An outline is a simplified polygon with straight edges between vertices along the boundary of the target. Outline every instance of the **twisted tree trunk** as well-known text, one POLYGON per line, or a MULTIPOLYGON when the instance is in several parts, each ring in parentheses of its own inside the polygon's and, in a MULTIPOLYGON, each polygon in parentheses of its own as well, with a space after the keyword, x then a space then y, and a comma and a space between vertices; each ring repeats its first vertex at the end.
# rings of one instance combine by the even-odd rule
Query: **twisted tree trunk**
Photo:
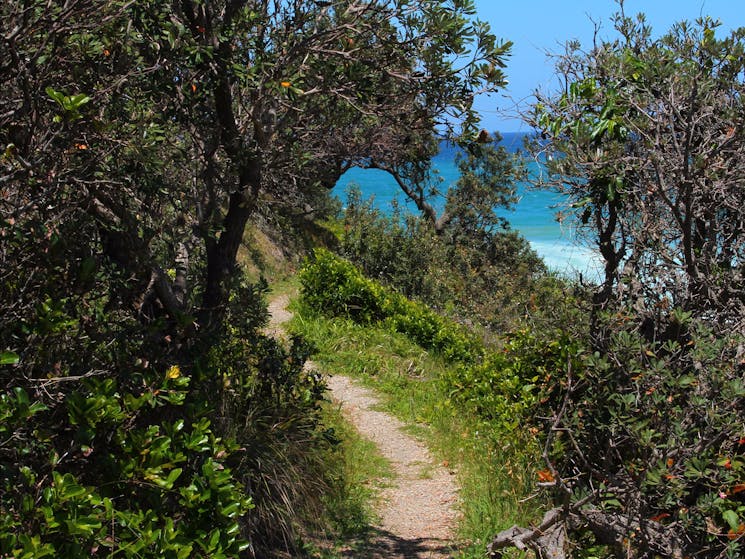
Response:
POLYGON ((514 526, 497 534, 487 548, 490 559, 500 559, 503 555, 503 550, 513 547, 523 551, 532 550, 538 559, 566 559, 571 557, 569 534, 586 531, 592 532, 598 542, 609 546, 618 558, 646 556, 646 552, 668 559, 682 559, 684 555, 684 547, 679 537, 671 528, 654 521, 641 521, 622 514, 595 509, 567 510, 563 508, 553 508, 546 513, 540 525, 534 528, 526 528, 514 526))

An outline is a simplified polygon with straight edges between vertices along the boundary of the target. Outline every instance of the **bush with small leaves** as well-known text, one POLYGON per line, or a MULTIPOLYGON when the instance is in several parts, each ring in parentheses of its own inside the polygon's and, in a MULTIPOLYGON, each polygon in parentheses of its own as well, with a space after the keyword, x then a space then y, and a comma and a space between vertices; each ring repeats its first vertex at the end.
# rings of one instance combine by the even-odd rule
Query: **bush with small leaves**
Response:
POLYGON ((368 278, 349 261, 339 257, 324 249, 317 249, 312 258, 300 272, 303 301, 313 309, 331 316, 346 316, 361 323, 383 322, 395 331, 405 334, 422 347, 440 352, 447 358, 456 361, 470 362, 479 358, 483 351, 483 344, 465 329, 444 318, 421 303, 412 301, 368 278))

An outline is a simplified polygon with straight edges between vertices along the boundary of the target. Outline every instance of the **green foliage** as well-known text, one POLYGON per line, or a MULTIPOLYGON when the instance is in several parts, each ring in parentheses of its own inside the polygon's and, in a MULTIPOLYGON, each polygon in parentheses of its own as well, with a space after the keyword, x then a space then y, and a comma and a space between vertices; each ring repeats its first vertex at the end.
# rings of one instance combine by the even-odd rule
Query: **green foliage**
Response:
MULTIPOLYGON (((547 466, 560 477, 559 486, 577 502, 592 503, 608 518, 625 518, 626 527, 612 527, 616 539, 608 553, 648 557, 740 557, 743 553, 743 424, 743 289, 743 190, 739 187, 745 144, 741 122, 745 31, 741 28, 719 36, 720 24, 707 17, 674 25, 667 34, 655 38, 643 15, 631 19, 622 12, 615 17, 616 38, 597 41, 592 51, 583 51, 571 43, 558 67, 569 86, 555 95, 541 96, 529 120, 544 133, 535 150, 555 153, 546 183, 569 194, 579 222, 592 236, 605 262, 604 284, 594 295, 587 347, 579 365, 567 361, 557 379, 554 394, 538 412, 549 418, 547 466)), ((583 548, 609 541, 596 524, 588 528, 595 536, 580 541, 583 548)))
POLYGON ((445 259, 444 247, 427 221, 409 215, 403 216, 396 205, 392 216, 388 217, 373 207, 372 199, 362 200, 360 190, 352 188, 348 192, 339 234, 340 245, 339 252, 363 270, 366 276, 381 282, 410 298, 421 298, 428 301, 442 293, 443 289, 430 270, 432 259, 445 259))
POLYGON ((551 307, 538 304, 544 299, 573 300, 569 283, 558 277, 548 275, 542 262, 532 250, 526 240, 514 231, 503 229, 505 220, 495 215, 489 201, 506 204, 504 189, 498 188, 490 196, 481 191, 490 189, 490 183, 480 184, 480 179, 474 174, 462 188, 469 191, 464 195, 451 191, 449 204, 451 220, 441 233, 437 234, 428 218, 398 215, 385 216, 373 208, 370 200, 362 201, 358 191, 349 192, 344 217, 344 227, 339 252, 362 269, 367 276, 380 281, 409 298, 420 300, 443 314, 462 322, 476 323, 494 332, 507 331, 546 321, 554 323, 568 319, 572 304, 567 304, 564 312, 550 312, 551 307))
MULTIPOLYGON (((230 557, 249 546, 240 534, 239 520, 253 508, 252 500, 227 464, 238 451, 237 446, 215 435, 208 417, 190 416, 184 405, 191 379, 176 364, 161 373, 151 368, 140 373, 134 386, 111 379, 87 378, 61 402, 32 401, 25 389, 17 387, 0 395, 0 437, 4 440, 34 438, 24 446, 4 451, 0 469, 2 504, 0 508, 0 552, 17 557, 78 557, 102 551, 128 557, 230 557)), ((55 383, 46 382, 47 389, 55 383)))
POLYGON ((303 301, 316 311, 335 316, 346 316, 363 323, 384 321, 393 330, 405 334, 423 347, 440 352, 449 359, 467 362, 477 359, 484 349, 474 336, 426 307, 382 286, 378 283, 365 277, 353 264, 324 249, 316 249, 313 259, 300 272, 303 301))
POLYGON ((740 279, 743 262, 743 190, 736 185, 743 171, 745 132, 738 116, 743 110, 745 29, 720 33, 721 23, 708 17, 673 25, 667 33, 656 38, 642 14, 632 19, 622 12, 614 18, 616 38, 599 41, 588 53, 570 44, 558 67, 569 87, 553 95, 541 95, 528 120, 542 132, 542 140, 534 145, 536 153, 555 153, 543 182, 568 194, 579 223, 596 245, 605 262, 605 286, 597 302, 619 298, 662 327, 659 309, 676 305, 700 317, 718 316, 739 322, 745 303, 740 279))
MULTIPOLYGON (((616 316, 606 318, 608 327, 614 322, 612 338, 604 354, 585 355, 582 367, 567 368, 564 384, 559 391, 567 413, 556 415, 562 428, 572 433, 572 440, 559 436, 553 441, 552 458, 565 478, 579 476, 586 491, 594 486, 607 509, 660 523, 670 529, 669 537, 685 541, 684 548, 698 557, 737 556, 742 553, 741 535, 745 509, 742 492, 745 487, 745 453, 741 404, 745 391, 741 368, 732 358, 742 340, 735 336, 717 337, 703 324, 687 319, 688 334, 685 342, 670 341, 652 346, 640 336, 621 327, 616 316)), ((558 410, 561 403, 555 402, 552 409, 558 410)))
POLYGON ((0 365, 10 365, 18 363, 20 357, 17 353, 9 351, 5 351, 0 354, 0 365))
POLYGON ((396 331, 403 333, 423 347, 434 350, 442 354, 448 360, 468 363, 478 359, 483 351, 482 345, 477 340, 474 335, 433 311, 421 303, 409 300, 399 295, 393 298, 391 309, 386 322, 396 331))
POLYGON ((303 299, 310 307, 335 316, 348 316, 361 322, 380 321, 388 316, 391 302, 385 299, 388 294, 378 283, 366 278, 351 262, 335 256, 326 249, 315 249, 312 261, 299 273, 302 287, 303 299))
MULTIPOLYGON (((91 101, 91 97, 85 94, 80 93, 75 95, 69 96, 57 91, 50 87, 46 87, 45 91, 50 98, 57 102, 64 112, 66 118, 70 120, 77 120, 81 118, 80 109, 85 105, 91 101)), ((57 115, 53 118, 53 122, 58 123, 62 121, 63 116, 57 115)))
POLYGON ((524 163, 516 156, 510 155, 503 146, 498 145, 502 138, 496 132, 488 142, 473 142, 466 145, 464 150, 456 153, 456 162, 459 172, 459 177, 454 186, 447 191, 445 213, 448 218, 448 233, 458 241, 463 241, 486 247, 498 233, 503 232, 509 229, 508 219, 498 214, 512 209, 517 200, 516 187, 518 182, 527 178, 524 163))
POLYGON ((503 434, 531 428, 536 431, 541 410, 547 410, 547 403, 555 398, 556 385, 568 365, 576 369, 581 366, 581 343, 558 331, 553 336, 543 337, 525 330, 506 335, 499 350, 488 352, 482 361, 470 366, 461 366, 448 369, 442 377, 444 388, 455 404, 467 410, 497 433, 503 434))

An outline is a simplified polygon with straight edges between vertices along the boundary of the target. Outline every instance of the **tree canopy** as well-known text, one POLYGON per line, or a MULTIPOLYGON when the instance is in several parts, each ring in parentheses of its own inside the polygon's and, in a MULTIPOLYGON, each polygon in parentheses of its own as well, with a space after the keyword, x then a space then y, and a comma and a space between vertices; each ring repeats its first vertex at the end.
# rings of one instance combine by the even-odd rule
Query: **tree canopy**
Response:
POLYGON ((605 272, 594 294, 590 331, 558 334, 561 380, 547 383, 538 416, 545 418, 543 485, 551 489, 557 507, 549 511, 536 529, 513 528, 500 533, 490 547, 495 558, 509 545, 532 549, 542 556, 566 557, 574 544, 590 553, 616 557, 717 558, 743 555, 743 414, 745 223, 745 132, 743 113, 745 28, 721 35, 718 23, 708 18, 677 24, 657 39, 643 17, 628 18, 622 10, 616 17, 614 38, 598 38, 587 52, 571 42, 556 66, 564 86, 559 92, 540 94, 527 120, 541 132, 532 149, 547 162, 549 172, 544 183, 567 194, 577 223, 602 257, 605 272))
POLYGON ((743 274, 745 263, 742 180, 744 160, 743 102, 745 30, 736 30, 723 37, 716 36, 719 23, 705 17, 694 23, 681 22, 657 40, 642 17, 636 20, 619 13, 616 22, 619 39, 599 43, 586 55, 574 44, 559 63, 566 89, 556 96, 540 96, 530 121, 548 138, 545 150, 562 154, 552 161, 555 174, 548 182, 568 194, 579 221, 599 248, 606 265, 602 299, 617 297, 651 316, 665 313, 664 309, 681 308, 699 316, 716 315, 731 327, 742 332, 745 301, 743 274))
MULTIPOLYGON (((8 110, 3 117, 7 185, 21 196, 28 181, 36 183, 38 199, 54 199, 59 212, 60 190, 75 182, 76 210, 85 212, 97 229, 107 256, 143 285, 132 287, 130 297, 139 298, 147 285, 171 318, 186 312, 190 300, 205 325, 225 306, 228 281, 247 220, 260 204, 297 203, 319 186, 330 187, 346 168, 384 160, 393 165, 422 165, 435 150, 435 133, 474 134, 477 117, 470 107, 474 94, 503 85, 502 63, 510 45, 498 45, 486 24, 473 20, 473 2, 389 1, 361 2, 161 2, 133 3, 90 1, 62 7, 5 3, 3 16, 12 31, 5 39, 8 110), (162 272, 179 259, 178 273, 188 273, 188 253, 203 250, 205 261, 198 302, 181 292, 193 291, 179 275, 179 283, 169 282, 162 272)), ((14 208, 16 222, 26 217, 14 208)))
POLYGON ((282 207, 302 207, 332 185, 346 168, 384 160, 400 165, 426 165, 440 134, 475 136, 474 94, 500 87, 509 43, 499 44, 485 23, 477 21, 471 0, 227 0, 215 2, 192 0, 45 2, 0 1, 0 167, 0 514, 0 555, 72 557, 114 546, 133 556, 229 556, 257 545, 293 545, 293 521, 283 504, 299 500, 308 464, 298 457, 306 446, 323 442, 315 434, 321 380, 301 374, 303 349, 286 350, 261 334, 263 286, 246 284, 235 261, 249 220, 282 207), (298 471, 296 480, 277 481, 298 471))

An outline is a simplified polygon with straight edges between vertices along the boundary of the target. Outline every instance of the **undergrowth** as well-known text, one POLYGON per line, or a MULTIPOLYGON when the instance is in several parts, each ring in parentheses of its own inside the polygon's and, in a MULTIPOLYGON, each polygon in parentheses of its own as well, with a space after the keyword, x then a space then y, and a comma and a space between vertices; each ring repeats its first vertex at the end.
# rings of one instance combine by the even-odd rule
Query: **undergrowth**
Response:
POLYGON ((451 366, 440 356, 429 353, 403 335, 377 325, 361 325, 344 318, 324 318, 303 305, 294 302, 295 317, 288 327, 293 333, 300 335, 315 347, 315 361, 326 373, 348 375, 377 390, 383 396, 385 408, 408 424, 417 435, 426 439, 442 463, 457 472, 462 501, 462 518, 458 536, 463 542, 462 558, 483 557, 484 545, 493 534, 516 523, 525 523, 534 520, 542 504, 540 500, 524 499, 533 485, 535 464, 538 452, 528 433, 514 432, 507 437, 488 427, 487 423, 461 413, 460 406, 451 399, 440 379, 451 366))
POLYGON ((379 491, 393 475, 390 464, 379 452, 375 444, 361 437, 350 423, 344 418, 338 405, 329 401, 323 407, 324 426, 337 443, 324 453, 328 490, 322 497, 325 511, 323 522, 327 531, 309 539, 306 545, 306 552, 312 557, 320 559, 336 559, 344 553, 359 552, 367 545, 371 528, 378 520, 374 507, 379 491))

